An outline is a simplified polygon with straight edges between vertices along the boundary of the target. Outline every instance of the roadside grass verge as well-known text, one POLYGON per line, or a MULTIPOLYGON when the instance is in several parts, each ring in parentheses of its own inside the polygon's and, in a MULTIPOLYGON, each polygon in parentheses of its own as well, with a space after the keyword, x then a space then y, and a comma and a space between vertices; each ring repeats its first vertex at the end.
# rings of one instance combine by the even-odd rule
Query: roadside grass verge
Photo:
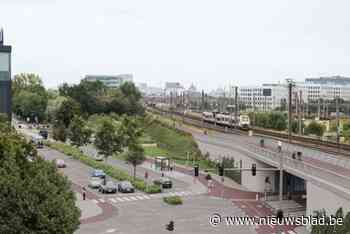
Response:
POLYGON ((147 189, 146 183, 143 179, 137 178, 135 179, 131 176, 125 171, 114 167, 103 162, 97 161, 87 156, 80 152, 80 149, 63 143, 55 142, 46 142, 45 144, 49 147, 56 150, 61 152, 95 169, 102 169, 108 175, 113 178, 121 181, 124 180, 130 181, 136 189, 143 191, 147 193, 149 192, 154 193, 155 190, 151 190, 147 189))

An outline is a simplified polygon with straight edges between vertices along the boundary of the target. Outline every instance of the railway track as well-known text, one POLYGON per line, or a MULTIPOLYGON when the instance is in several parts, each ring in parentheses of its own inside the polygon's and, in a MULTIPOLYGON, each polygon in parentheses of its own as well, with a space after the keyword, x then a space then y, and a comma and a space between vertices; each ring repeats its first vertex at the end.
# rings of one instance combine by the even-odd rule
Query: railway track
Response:
MULTIPOLYGON (((324 141, 317 139, 309 137, 293 135, 291 137, 291 143, 302 146, 317 149, 326 153, 342 155, 349 157, 350 155, 350 144, 338 144, 335 142, 328 141, 324 141)), ((151 108, 147 107, 149 111, 158 114, 171 114, 179 120, 185 121, 184 123, 195 126, 200 128, 204 128, 221 132, 234 134, 247 135, 248 133, 247 131, 243 131, 238 129, 234 129, 217 125, 209 124, 202 121, 200 117, 194 116, 185 116, 179 112, 172 112, 153 107, 151 108)), ((288 134, 269 130, 258 128, 252 128, 254 134, 262 137, 266 137, 275 138, 284 141, 288 141, 288 134)))

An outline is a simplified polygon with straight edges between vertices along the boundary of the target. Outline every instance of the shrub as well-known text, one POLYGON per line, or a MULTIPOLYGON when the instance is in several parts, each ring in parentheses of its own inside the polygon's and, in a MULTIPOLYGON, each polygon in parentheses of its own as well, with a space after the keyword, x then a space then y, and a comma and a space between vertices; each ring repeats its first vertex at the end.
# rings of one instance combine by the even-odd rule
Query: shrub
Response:
POLYGON ((170 196, 168 197, 164 197, 163 200, 165 203, 172 205, 179 205, 183 204, 183 202, 180 196, 170 196))
POLYGON ((151 184, 153 185, 148 185, 145 190, 145 192, 149 194, 160 193, 161 191, 161 189, 159 185, 157 185, 151 184))

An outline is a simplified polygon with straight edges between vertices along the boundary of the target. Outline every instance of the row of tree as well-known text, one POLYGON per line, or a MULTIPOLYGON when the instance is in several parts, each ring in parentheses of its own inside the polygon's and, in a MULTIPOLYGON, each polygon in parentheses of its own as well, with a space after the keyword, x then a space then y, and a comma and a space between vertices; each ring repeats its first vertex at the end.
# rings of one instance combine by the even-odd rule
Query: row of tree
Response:
POLYGON ((1 233, 74 233, 79 227, 80 210, 76 205, 75 193, 71 189, 71 185, 67 178, 61 175, 54 164, 39 157, 35 148, 27 142, 11 128, 9 123, 5 123, 6 119, 0 116, 0 220, 0 227, 1 233))
POLYGON ((57 90, 46 90, 40 77, 35 74, 23 73, 14 76, 12 83, 13 105, 13 112, 22 119, 28 119, 32 122, 39 122, 46 121, 51 122, 56 114, 56 110, 59 109, 62 103, 67 100, 72 104, 71 99, 75 101, 74 106, 77 102, 82 115, 87 116, 94 114, 106 114, 111 113, 132 115, 144 113, 144 109, 141 103, 141 93, 132 82, 126 82, 115 88, 109 88, 99 81, 94 82, 83 80, 78 84, 74 85, 69 85, 65 83, 57 90))

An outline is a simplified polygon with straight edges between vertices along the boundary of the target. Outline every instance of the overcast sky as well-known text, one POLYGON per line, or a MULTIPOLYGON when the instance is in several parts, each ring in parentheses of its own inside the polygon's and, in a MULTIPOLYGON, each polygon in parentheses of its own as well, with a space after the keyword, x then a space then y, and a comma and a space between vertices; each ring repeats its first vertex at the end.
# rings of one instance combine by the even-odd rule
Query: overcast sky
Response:
POLYGON ((122 0, 0 0, 0 25, 5 29, 5 43, 13 46, 13 73, 34 72, 41 75, 46 86, 55 87, 63 82, 76 83, 86 74, 108 74, 133 73, 136 82, 146 82, 150 85, 161 86, 167 81, 178 81, 188 86, 193 82, 198 88, 210 89, 230 84, 247 85, 281 81, 288 77, 302 80, 306 77, 336 74, 350 76, 350 32, 349 1, 311 0, 122 0))

